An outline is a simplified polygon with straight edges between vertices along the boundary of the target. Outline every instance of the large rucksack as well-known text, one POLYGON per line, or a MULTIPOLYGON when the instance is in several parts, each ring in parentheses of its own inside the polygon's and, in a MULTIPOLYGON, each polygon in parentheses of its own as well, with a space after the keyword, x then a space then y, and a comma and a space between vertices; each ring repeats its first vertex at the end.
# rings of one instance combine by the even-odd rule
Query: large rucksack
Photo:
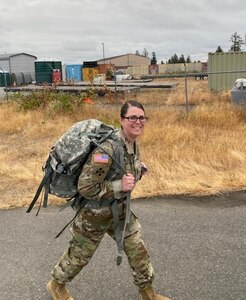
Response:
POLYGON ((121 234, 119 226, 118 205, 114 198, 104 202, 100 202, 86 199, 80 196, 77 186, 79 176, 88 157, 95 148, 99 148, 105 152, 105 150, 101 147, 101 143, 107 140, 114 144, 115 155, 113 156, 106 152, 117 165, 121 172, 126 174, 124 166, 124 155, 119 136, 116 134, 118 130, 111 126, 107 125, 96 119, 89 119, 77 123, 70 128, 52 147, 47 160, 43 168, 44 175, 35 195, 26 212, 29 213, 32 209, 37 201, 44 188, 44 196, 40 203, 39 208, 36 215, 38 215, 41 206, 47 207, 48 199, 49 194, 55 195, 62 198, 66 198, 67 202, 77 211, 74 217, 59 233, 56 237, 58 237, 65 229, 76 217, 85 204, 91 207, 111 206, 114 222, 114 229, 119 255, 117 259, 117 265, 121 264, 123 247, 123 240, 126 228, 130 221, 130 192, 127 193, 126 206, 126 216, 123 234, 121 234))
MULTIPOLYGON (((91 152, 97 147, 100 147, 100 144, 106 140, 110 140, 114 142, 120 138, 115 134, 117 130, 113 127, 105 124, 98 120, 94 119, 89 119, 77 123, 70 128, 52 147, 47 160, 43 168, 44 174, 43 178, 31 203, 26 212, 30 212, 37 201, 43 189, 44 189, 44 196, 40 203, 40 205, 43 201, 43 206, 47 208, 48 198, 49 194, 55 195, 62 198, 67 198, 67 200, 73 200, 74 208, 78 208, 75 204, 78 199, 78 190, 77 188, 78 178, 82 170, 83 166, 91 152)), ((110 157, 118 164, 120 168, 123 168, 123 164, 113 157, 110 157)))

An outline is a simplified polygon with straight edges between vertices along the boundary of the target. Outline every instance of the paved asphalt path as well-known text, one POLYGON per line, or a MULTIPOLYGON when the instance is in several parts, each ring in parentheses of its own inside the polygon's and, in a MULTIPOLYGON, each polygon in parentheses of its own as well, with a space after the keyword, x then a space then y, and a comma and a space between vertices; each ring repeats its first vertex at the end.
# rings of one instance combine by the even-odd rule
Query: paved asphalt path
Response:
MULTIPOLYGON (((144 233, 145 241, 151 256, 156 275, 155 286, 157 291, 168 296, 173 300, 246 300, 246 263, 245 259, 246 237, 246 194, 242 192, 235 194, 228 194, 221 197, 192 199, 183 197, 133 201, 132 208, 140 219, 144 233)), ((25 209, 1 210, 0 215, 1 232, 0 239, 0 300, 46 300, 50 299, 46 291, 46 284, 50 278, 50 271, 67 246, 67 242, 70 236, 68 229, 57 239, 53 238, 73 215, 73 211, 69 209, 59 212, 58 208, 51 207, 41 210, 39 216, 35 217, 35 210, 26 215, 25 209)), ((117 253, 115 243, 106 235, 89 265, 69 285, 69 289, 76 300, 134 300, 139 299, 137 288, 132 284, 132 278, 125 256, 121 266, 117 267, 114 260, 117 253)))

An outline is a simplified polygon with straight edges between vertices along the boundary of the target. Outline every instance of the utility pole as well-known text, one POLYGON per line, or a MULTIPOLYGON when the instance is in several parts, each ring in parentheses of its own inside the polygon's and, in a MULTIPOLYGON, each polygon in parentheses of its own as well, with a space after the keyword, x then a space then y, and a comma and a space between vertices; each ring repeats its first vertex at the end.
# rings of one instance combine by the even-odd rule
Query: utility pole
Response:
POLYGON ((104 66, 105 64, 105 52, 104 43, 102 43, 103 51, 103 56, 104 66))

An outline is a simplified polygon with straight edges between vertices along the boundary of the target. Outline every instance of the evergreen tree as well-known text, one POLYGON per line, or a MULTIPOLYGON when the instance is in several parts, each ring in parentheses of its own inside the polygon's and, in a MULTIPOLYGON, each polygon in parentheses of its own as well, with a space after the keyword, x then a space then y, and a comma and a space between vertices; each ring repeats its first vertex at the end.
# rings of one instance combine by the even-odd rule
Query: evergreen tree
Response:
POLYGON ((183 63, 191 63, 191 59, 189 55, 188 55, 186 59, 185 58, 183 54, 182 53, 179 59, 177 55, 178 54, 174 54, 170 59, 169 58, 167 62, 168 64, 183 63))
POLYGON ((241 37, 239 37, 241 36, 236 33, 238 32, 235 32, 231 37, 230 42, 231 40, 232 44, 230 50, 230 51, 235 52, 241 51, 241 47, 244 43, 241 37))
POLYGON ((191 63, 191 59, 189 55, 188 54, 186 61, 186 63, 191 63))
POLYGON ((137 55, 141 55, 140 54, 139 50, 136 50, 135 54, 137 55))
POLYGON ((171 58, 171 60, 170 58, 171 63, 178 63, 179 62, 179 58, 178 58, 177 54, 174 54, 171 58))
POLYGON ((220 47, 222 46, 218 46, 215 52, 216 53, 222 53, 223 51, 224 50, 220 47))
POLYGON ((180 63, 185 63, 185 58, 183 54, 182 53, 178 61, 180 63))
POLYGON ((156 55, 155 52, 152 52, 151 66, 152 65, 156 65, 157 63, 156 55))
POLYGON ((179 63, 179 59, 177 54, 176 53, 172 56, 171 57, 170 59, 169 57, 168 63, 171 64, 175 64, 179 63))
POLYGON ((174 63, 178 63, 179 61, 179 59, 177 55, 178 54, 174 54, 173 59, 174 63))

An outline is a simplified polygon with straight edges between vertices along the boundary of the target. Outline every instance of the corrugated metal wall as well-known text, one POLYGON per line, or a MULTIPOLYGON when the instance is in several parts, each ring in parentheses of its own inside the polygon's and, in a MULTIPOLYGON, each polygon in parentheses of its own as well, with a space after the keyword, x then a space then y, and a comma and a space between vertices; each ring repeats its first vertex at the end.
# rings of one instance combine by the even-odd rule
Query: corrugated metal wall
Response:
POLYGON ((71 65, 67 65, 66 68, 66 79, 68 80, 72 80, 81 81, 82 79, 82 64, 73 64, 71 65))
POLYGON ((230 72, 237 71, 246 71, 246 52, 229 52, 227 53, 209 53, 208 58, 208 74, 209 72, 208 81, 208 85, 211 90, 219 91, 222 90, 229 90, 232 88, 233 84, 237 78, 246 78, 246 72, 234 73, 230 72), (210 73, 218 72, 219 74, 210 74, 210 73), (220 72, 229 72, 227 73, 219 73, 220 72))
MULTIPOLYGON (((152 69, 151 70, 151 65, 139 65, 131 66, 127 68, 126 73, 127 73, 134 76, 140 75, 159 74, 174 73, 178 73, 185 72, 185 67, 183 63, 178 63, 176 64, 160 64, 156 65, 154 70, 156 70, 154 73, 152 69)), ((186 68, 187 72, 193 73, 194 72, 203 72, 203 63, 198 62, 200 63, 188 63, 186 64, 186 68)))
POLYGON ((33 81, 35 78, 35 68, 34 63, 36 59, 33 57, 28 55, 22 54, 14 56, 12 56, 10 58, 10 64, 11 68, 10 72, 13 73, 20 73, 18 72, 30 73, 32 77, 33 81))
POLYGON ((92 68, 87 68, 83 67, 82 70, 82 76, 84 81, 93 81, 94 78, 99 74, 99 70, 98 67, 92 68))
POLYGON ((10 72, 10 69, 9 60, 3 59, 5 60, 0 60, 0 67, 4 70, 10 72))
MULTIPOLYGON (((123 70, 122 71, 136 77, 144 75, 155 74, 164 74, 173 73, 171 74, 180 73, 184 73, 185 71, 185 67, 183 63, 179 63, 175 64, 168 64, 148 65, 134 65, 127 67, 123 70)), ((204 64, 208 65, 205 63, 198 62, 196 63, 187 63, 186 65, 186 69, 188 73, 193 73, 198 72, 198 73, 202 72, 206 72, 206 70, 204 70, 204 64)), ((103 72, 98 72, 101 73, 103 72)))
POLYGON ((128 73, 128 74, 137 76, 140 75, 149 75, 149 65, 138 65, 134 66, 131 66, 127 68, 126 73, 128 73))
POLYGON ((10 86, 10 74, 8 73, 4 73, 0 71, 0 87, 10 86))
POLYGON ((32 77, 33 80, 35 80, 35 68, 34 63, 36 59, 35 57, 29 55, 23 54, 19 54, 11 56, 10 55, 9 59, 1 59, 0 62, 0 67, 4 70, 8 71, 10 73, 22 73, 20 72, 26 73, 30 73, 32 77))
POLYGON ((148 58, 143 56, 130 53, 128 54, 117 56, 112 57, 98 60, 99 65, 100 64, 104 64, 104 63, 108 64, 112 64, 116 66, 117 67, 121 67, 125 66, 128 67, 138 65, 149 65, 151 60, 148 58))
POLYGON ((36 80, 36 84, 44 84, 46 83, 51 84, 52 82, 52 75, 53 69, 59 69, 61 73, 61 77, 62 75, 62 63, 59 61, 35 61, 35 70, 36 80))
MULTIPOLYGON (((164 73, 174 73, 185 72, 185 67, 183 63, 178 63, 176 64, 160 64, 159 67, 159 74, 164 73)), ((202 63, 198 62, 199 63, 187 63, 186 66, 186 71, 189 72, 202 72, 202 63)))

